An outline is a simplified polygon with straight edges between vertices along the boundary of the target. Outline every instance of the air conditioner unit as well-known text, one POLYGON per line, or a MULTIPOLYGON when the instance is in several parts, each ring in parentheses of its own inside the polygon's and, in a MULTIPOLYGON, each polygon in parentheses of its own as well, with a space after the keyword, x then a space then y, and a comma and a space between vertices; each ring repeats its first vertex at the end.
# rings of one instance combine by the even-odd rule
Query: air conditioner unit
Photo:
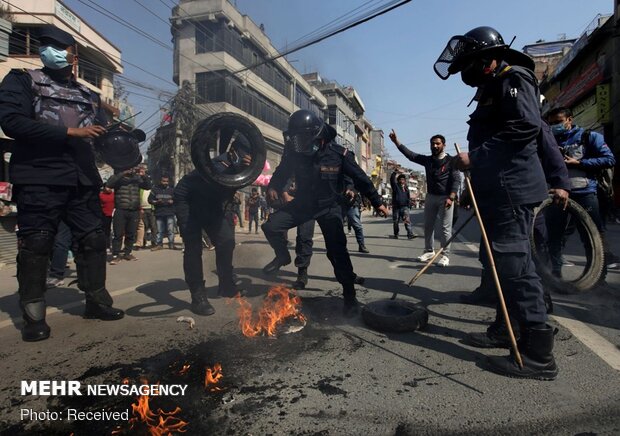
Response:
POLYGON ((241 37, 246 39, 250 39, 251 37, 251 35, 249 31, 244 31, 243 33, 242 31, 241 37))
POLYGON ((211 13, 207 15, 207 19, 212 22, 217 22, 218 20, 218 19, 215 14, 211 13))
POLYGON ((232 21, 228 21, 226 24, 226 26, 230 29, 236 28, 235 27, 235 26, 233 22, 232 21))

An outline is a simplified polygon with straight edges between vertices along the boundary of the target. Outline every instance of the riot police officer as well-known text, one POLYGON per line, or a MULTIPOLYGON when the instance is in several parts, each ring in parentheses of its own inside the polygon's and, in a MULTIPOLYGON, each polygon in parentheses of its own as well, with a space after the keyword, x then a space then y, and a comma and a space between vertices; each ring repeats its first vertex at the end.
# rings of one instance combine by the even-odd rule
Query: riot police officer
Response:
POLYGON ((45 320, 46 309, 44 297, 47 267, 60 220, 68 223, 78 247, 75 257, 78 287, 86 294, 85 318, 115 320, 124 317, 124 312, 112 307, 112 299, 105 287, 106 265, 106 239, 102 228, 101 213, 98 195, 102 182, 96 167, 91 141, 105 132, 106 119, 98 96, 76 81, 72 73, 77 61, 74 37, 50 24, 41 28, 39 36, 41 59, 45 68, 32 70, 12 70, 5 78, 0 88, 0 124, 5 133, 16 140, 10 163, 10 175, 18 208, 19 248, 17 259, 18 290, 24 321, 22 336, 24 341, 47 340, 51 331, 45 320))
MULTIPOLYGON (((545 178, 537 153, 537 137, 541 128, 541 119, 539 109, 539 93, 532 60, 524 54, 510 48, 495 29, 488 27, 478 27, 462 35, 453 36, 433 67, 442 80, 459 72, 464 83, 477 89, 477 107, 470 117, 468 134, 469 152, 463 152, 455 157, 458 169, 469 169, 483 222, 490 241, 500 281, 504 290, 509 311, 520 327, 521 336, 518 343, 524 365, 521 369, 513 357, 504 358, 490 357, 489 362, 491 370, 508 376, 541 379, 555 379, 558 371, 552 352, 554 339, 553 330, 548 324, 542 285, 531 257, 529 234, 532 224, 534 207, 547 197, 545 178)), ((505 325, 497 318, 482 337, 487 341, 476 341, 477 346, 510 346, 505 325)), ((482 261, 488 268, 488 260, 485 252, 482 261)))
POLYGON ((275 258, 262 269, 266 274, 272 274, 291 262, 286 243, 285 231, 313 219, 317 221, 324 235, 328 257, 332 264, 336 278, 343 287, 345 314, 353 314, 358 306, 354 286, 355 276, 347 248, 339 199, 344 189, 344 175, 349 176, 359 191, 370 200, 375 209, 382 215, 387 215, 387 211, 371 181, 356 163, 352 155, 348 150, 332 141, 336 136, 335 130, 312 112, 307 110, 298 110, 291 115, 288 121, 288 130, 284 132, 285 148, 281 163, 276 169, 271 179, 267 193, 269 201, 276 201, 286 182, 294 175, 297 188, 296 197, 282 208, 270 216, 268 220, 262 227, 268 241, 275 251, 275 258))
MULTIPOLYGON (((206 181, 197 170, 193 170, 182 178, 174 189, 173 203, 181 236, 184 244, 183 261, 185 280, 189 287, 191 295, 191 309, 193 313, 205 316, 214 314, 215 310, 207 299, 203 269, 202 256, 203 247, 202 236, 204 230, 215 247, 216 253, 216 267, 218 278, 218 295, 224 297, 232 297, 238 294, 244 295, 244 291, 235 285, 233 275, 233 254, 235 246, 235 235, 231 217, 226 212, 233 200, 235 189, 225 188, 213 182, 206 181)), ((215 165, 224 171, 228 165, 226 154, 214 159, 215 165)), ((243 157, 241 165, 249 166, 252 158, 248 154, 243 157)))

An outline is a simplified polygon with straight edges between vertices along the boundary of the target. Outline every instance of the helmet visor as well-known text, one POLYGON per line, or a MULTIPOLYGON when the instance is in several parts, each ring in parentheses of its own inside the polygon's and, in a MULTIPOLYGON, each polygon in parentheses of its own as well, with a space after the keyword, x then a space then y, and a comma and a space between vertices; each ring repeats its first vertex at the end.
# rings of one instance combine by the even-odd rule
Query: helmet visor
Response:
POLYGON ((457 35, 452 37, 435 63, 433 68, 435 72, 442 80, 446 80, 451 74, 454 74, 459 71, 461 67, 457 62, 462 59, 464 55, 471 53, 473 48, 471 39, 461 35, 457 35))
POLYGON ((283 133, 285 145, 290 148, 297 153, 307 153, 312 151, 315 142, 317 138, 317 133, 314 131, 309 131, 293 132, 285 131, 283 133))

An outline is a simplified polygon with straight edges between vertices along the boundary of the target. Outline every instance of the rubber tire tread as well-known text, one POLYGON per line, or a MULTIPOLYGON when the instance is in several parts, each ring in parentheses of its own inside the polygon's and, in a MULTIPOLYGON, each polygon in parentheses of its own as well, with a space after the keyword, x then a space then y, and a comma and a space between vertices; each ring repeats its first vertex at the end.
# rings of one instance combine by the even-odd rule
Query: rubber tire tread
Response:
POLYGON ((264 138, 257 126, 247 118, 239 114, 231 112, 223 112, 211 116, 199 122, 191 140, 191 155, 194 165, 203 178, 227 188, 239 189, 251 184, 256 180, 263 170, 266 158, 266 148, 264 138), (211 164, 211 158, 209 154, 209 148, 204 146, 208 136, 222 127, 226 127, 240 131, 246 136, 252 146, 252 162, 248 168, 234 176, 217 173, 213 171, 211 164))
POLYGON ((365 324, 375 330, 386 332, 402 333, 403 332, 410 332, 423 329, 427 326, 429 315, 427 310, 415 303, 401 300, 379 300, 365 305, 362 310, 362 318, 365 324), (399 304, 404 307, 411 310, 411 313, 406 315, 390 315, 378 312, 376 309, 377 305, 394 304, 399 304))
MULTIPOLYGON (((583 274, 577 279, 569 281, 560 279, 552 275, 548 268, 541 268, 539 272, 544 285, 548 286, 558 293, 567 294, 586 292, 592 289, 604 279, 604 269, 605 263, 603 243, 602 238, 593 220, 583 208, 573 200, 569 199, 567 210, 584 228, 590 242, 593 252, 591 257, 591 261, 587 264, 583 274)), ((551 206, 553 202, 550 197, 534 210, 535 216, 546 208, 551 206)), ((540 261, 536 249, 536 245, 534 239, 534 232, 530 233, 532 252, 535 261, 540 261)))

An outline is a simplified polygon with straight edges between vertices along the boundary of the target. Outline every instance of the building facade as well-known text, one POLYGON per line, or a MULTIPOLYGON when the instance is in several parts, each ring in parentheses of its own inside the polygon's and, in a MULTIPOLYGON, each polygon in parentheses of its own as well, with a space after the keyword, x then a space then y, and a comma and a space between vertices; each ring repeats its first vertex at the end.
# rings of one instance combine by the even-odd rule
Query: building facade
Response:
MULTIPOLYGON (((19 8, 8 6, 8 13, 5 8, 5 20, 0 20, 0 81, 11 69, 18 68, 35 69, 43 67, 39 55, 38 28, 46 24, 52 24, 72 34, 77 42, 77 52, 79 56, 79 64, 76 71, 78 82, 86 86, 101 96, 102 105, 111 120, 120 114, 119 103, 114 97, 114 75, 123 72, 120 50, 100 33, 77 15, 59 0, 20 0, 17 5, 19 8)), ((17 243, 15 233, 16 217, 16 208, 10 200, 10 190, 8 169, 13 141, 0 131, 0 153, 2 160, 0 167, 0 263, 14 263, 17 243)), ((105 173, 109 167, 101 164, 100 172, 105 173)))
POLYGON ((172 9, 171 26, 174 48, 173 80, 181 86, 187 82, 193 86, 196 96, 196 103, 204 117, 217 112, 237 112, 251 119, 261 131, 267 146, 267 158, 273 170, 279 163, 283 149, 282 131, 286 129, 287 120, 291 113, 301 108, 311 110, 324 118, 327 107, 327 100, 319 91, 308 83, 284 57, 268 60, 279 54, 261 27, 253 22, 250 17, 243 15, 227 0, 182 0, 172 9))

